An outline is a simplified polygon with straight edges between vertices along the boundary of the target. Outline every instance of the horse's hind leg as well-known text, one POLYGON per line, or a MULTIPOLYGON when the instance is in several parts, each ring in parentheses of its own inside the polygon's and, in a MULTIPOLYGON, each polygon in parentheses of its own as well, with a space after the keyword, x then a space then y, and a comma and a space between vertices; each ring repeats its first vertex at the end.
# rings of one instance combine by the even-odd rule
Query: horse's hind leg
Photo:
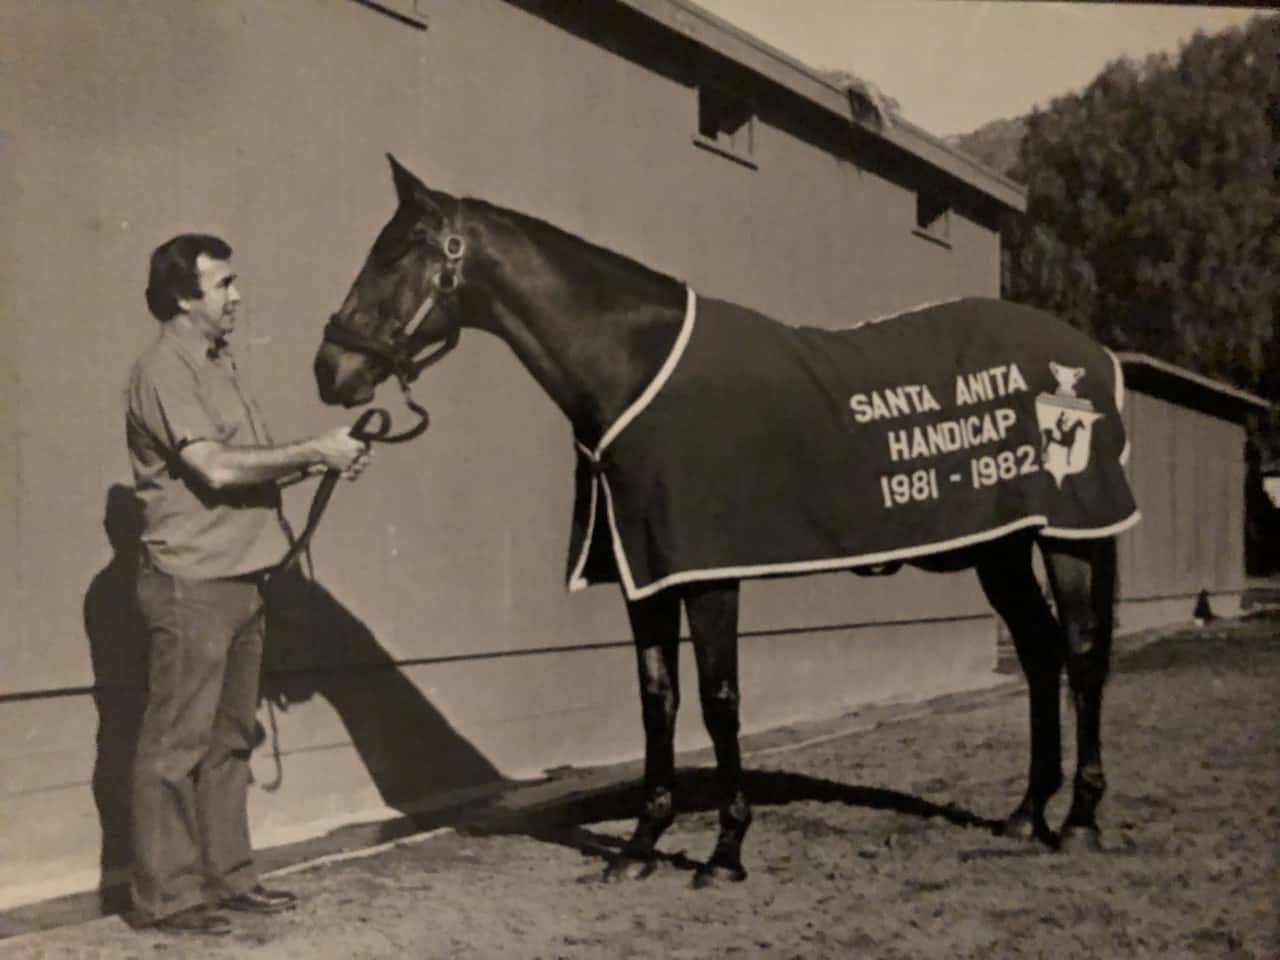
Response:
POLYGON ((1101 842, 1095 814, 1107 787, 1101 754, 1101 711, 1103 688, 1109 671, 1115 589, 1115 544, 1113 539, 1090 541, 1042 541, 1041 546, 1067 644, 1067 669, 1077 722, 1077 767, 1073 787, 1072 802, 1062 829, 1062 847, 1100 850, 1101 842))
POLYGON ((642 878, 654 870, 657 841, 674 819, 673 797, 675 724, 679 700, 678 660, 679 624, 679 598, 673 591, 662 591, 649 599, 627 603, 627 609, 635 642, 645 742, 644 805, 633 834, 618 857, 606 868, 605 879, 642 878))
POLYGON ((1052 836, 1044 817, 1046 804, 1063 783, 1062 766, 1059 686, 1064 657, 1063 634, 1045 599, 1031 565, 1032 539, 1024 535, 988 545, 978 559, 977 570, 982 588, 995 610, 1004 620, 1012 636, 1018 658, 1028 683, 1030 722, 1030 765, 1026 792, 1018 807, 1006 819, 1000 831, 1006 835, 1049 842, 1052 836))
POLYGON ((689 586, 685 592, 685 606, 697 658, 700 698, 704 722, 714 746, 720 799, 719 832, 715 848, 708 862, 699 867, 694 879, 694 886, 705 887, 722 880, 741 881, 747 876, 741 862, 742 842, 753 817, 742 787, 742 765, 739 741, 738 618, 739 585, 735 580, 689 586))

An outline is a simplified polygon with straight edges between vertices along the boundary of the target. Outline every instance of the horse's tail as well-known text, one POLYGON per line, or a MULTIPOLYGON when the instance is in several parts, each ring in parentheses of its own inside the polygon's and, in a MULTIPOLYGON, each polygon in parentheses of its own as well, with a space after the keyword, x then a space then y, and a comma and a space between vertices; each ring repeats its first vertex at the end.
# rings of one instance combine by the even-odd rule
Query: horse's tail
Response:
POLYGON ((1086 646, 1096 647, 1095 666, 1102 678, 1108 673, 1115 622, 1115 608, 1118 590, 1117 540, 1113 535, 1094 539, 1037 538, 1047 566, 1057 569, 1063 576, 1055 578, 1051 569, 1051 578, 1059 622, 1067 629, 1069 616, 1093 641, 1086 646))

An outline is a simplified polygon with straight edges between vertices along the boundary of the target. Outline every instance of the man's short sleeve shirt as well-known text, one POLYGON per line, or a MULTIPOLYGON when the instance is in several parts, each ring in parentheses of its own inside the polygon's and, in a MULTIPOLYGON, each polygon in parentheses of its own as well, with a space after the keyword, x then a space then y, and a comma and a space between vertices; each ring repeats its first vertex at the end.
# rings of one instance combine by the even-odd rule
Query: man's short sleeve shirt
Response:
POLYGON ((280 561, 289 544, 281 521, 279 488, 273 483, 215 491, 207 487, 183 462, 179 452, 190 443, 208 440, 231 446, 269 446, 270 437, 258 406, 243 385, 231 354, 224 348, 216 354, 165 325, 157 341, 136 361, 127 390, 126 436, 137 493, 143 505, 143 547, 154 566, 175 576, 197 579, 235 576, 262 570, 280 561))

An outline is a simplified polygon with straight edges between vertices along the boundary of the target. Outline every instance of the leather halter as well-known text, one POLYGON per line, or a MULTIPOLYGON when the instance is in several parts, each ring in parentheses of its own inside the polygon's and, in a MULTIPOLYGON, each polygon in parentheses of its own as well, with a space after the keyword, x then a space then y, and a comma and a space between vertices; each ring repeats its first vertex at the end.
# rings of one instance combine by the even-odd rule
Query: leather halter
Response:
POLYGON ((414 344, 414 336, 442 298, 455 292, 461 287, 466 241, 460 231, 449 225, 435 242, 446 258, 431 278, 428 294, 411 319, 385 336, 373 336, 341 323, 337 314, 332 315, 324 330, 323 339, 338 346, 371 356, 390 369, 403 387, 412 382, 429 366, 435 363, 457 345, 461 324, 454 323, 435 349, 422 352, 432 343, 414 344))

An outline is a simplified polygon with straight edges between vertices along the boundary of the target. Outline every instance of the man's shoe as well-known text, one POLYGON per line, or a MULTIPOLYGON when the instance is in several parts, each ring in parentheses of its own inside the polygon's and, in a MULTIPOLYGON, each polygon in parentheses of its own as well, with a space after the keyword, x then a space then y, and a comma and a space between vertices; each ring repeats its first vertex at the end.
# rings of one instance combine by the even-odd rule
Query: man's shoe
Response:
POLYGON ((187 934, 213 936, 223 936, 231 933, 231 924, 225 916, 210 910, 204 905, 198 905, 161 918, 149 925, 159 932, 175 934, 187 934))
POLYGON ((286 912, 294 909, 297 905, 297 896, 291 892, 279 890, 272 890, 258 885, 250 890, 238 895, 225 899, 219 903, 219 908, 242 912, 261 914, 272 914, 286 912))
POLYGON ((267 888, 257 883, 251 891, 255 896, 284 905, 291 909, 297 906, 298 898, 296 894, 291 891, 267 888))

